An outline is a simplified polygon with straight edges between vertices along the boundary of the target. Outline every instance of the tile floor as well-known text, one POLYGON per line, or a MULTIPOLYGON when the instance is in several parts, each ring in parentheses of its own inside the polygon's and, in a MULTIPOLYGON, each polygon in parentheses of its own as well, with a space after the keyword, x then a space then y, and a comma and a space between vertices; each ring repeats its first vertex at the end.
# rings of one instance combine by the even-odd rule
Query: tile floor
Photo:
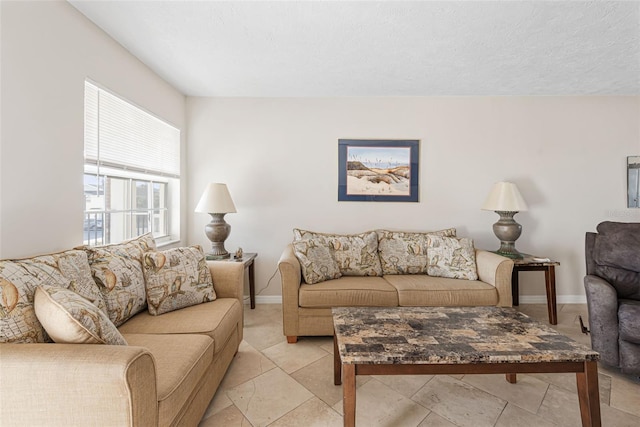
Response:
MULTIPOLYGON (((245 339, 199 426, 274 426, 342 426, 342 387, 333 385, 333 346, 331 337, 302 338, 295 344, 287 344, 282 332, 282 314, 280 304, 259 304, 254 311, 245 307, 245 339)), ((357 425, 369 427, 380 426, 429 426, 518 427, 581 426, 575 374, 520 374, 516 384, 507 383, 503 375, 407 376, 357 376, 357 425)), ((621 375, 616 371, 600 365, 599 372, 602 426, 640 426, 640 382, 637 378, 621 375)), ((588 321, 586 305, 559 305, 557 330, 589 346, 589 337, 580 332, 578 314, 588 321)), ((518 310, 547 323, 546 305, 521 305, 518 310)))

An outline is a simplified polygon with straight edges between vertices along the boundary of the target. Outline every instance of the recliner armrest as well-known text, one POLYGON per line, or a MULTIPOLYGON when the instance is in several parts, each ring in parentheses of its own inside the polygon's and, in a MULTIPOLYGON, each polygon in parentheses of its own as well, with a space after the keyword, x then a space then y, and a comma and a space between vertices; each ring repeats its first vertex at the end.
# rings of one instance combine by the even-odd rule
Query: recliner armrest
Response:
POLYGON ((605 280, 599 277, 592 275, 586 275, 584 280, 588 309, 592 348, 600 353, 601 359, 604 363, 615 366, 619 366, 619 360, 618 337, 619 333, 618 326, 618 300, 617 293, 614 287, 605 280))

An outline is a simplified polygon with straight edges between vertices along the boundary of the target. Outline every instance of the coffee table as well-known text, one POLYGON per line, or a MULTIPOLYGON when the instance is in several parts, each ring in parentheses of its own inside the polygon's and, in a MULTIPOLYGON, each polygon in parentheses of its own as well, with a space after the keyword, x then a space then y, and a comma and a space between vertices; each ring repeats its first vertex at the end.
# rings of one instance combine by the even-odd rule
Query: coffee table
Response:
POLYGON ((489 307, 341 307, 332 309, 334 325, 334 383, 339 386, 343 381, 344 426, 355 426, 356 392, 356 375, 477 374, 506 374, 507 382, 516 383, 516 373, 547 373, 576 372, 582 426, 601 426, 597 367, 598 353, 511 308, 489 307))

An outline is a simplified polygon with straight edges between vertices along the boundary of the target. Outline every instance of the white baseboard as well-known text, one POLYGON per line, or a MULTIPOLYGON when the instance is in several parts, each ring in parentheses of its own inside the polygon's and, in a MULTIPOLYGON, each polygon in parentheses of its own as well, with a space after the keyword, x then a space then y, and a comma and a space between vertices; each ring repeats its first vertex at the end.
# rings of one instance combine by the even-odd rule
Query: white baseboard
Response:
MULTIPOLYGON (((282 302, 282 296, 278 295, 268 295, 264 296, 258 295, 256 297, 256 304, 281 304, 282 302)), ((245 295, 244 302, 247 305, 251 304, 250 303, 250 297, 247 295, 245 295)))
MULTIPOLYGON (((557 304, 586 304, 586 295, 557 295, 556 300, 557 304)), ((519 300, 520 304, 546 304, 547 300, 546 295, 520 295, 519 300)))
MULTIPOLYGON (((586 304, 586 297, 583 295, 557 295, 557 304, 586 304)), ((545 295, 521 295, 518 301, 522 304, 546 304, 547 300, 545 295)), ((262 296, 258 295, 256 298, 256 303, 263 304, 282 304, 282 296, 278 295, 270 295, 262 296)), ((249 304, 249 296, 245 296, 245 304, 249 304)))

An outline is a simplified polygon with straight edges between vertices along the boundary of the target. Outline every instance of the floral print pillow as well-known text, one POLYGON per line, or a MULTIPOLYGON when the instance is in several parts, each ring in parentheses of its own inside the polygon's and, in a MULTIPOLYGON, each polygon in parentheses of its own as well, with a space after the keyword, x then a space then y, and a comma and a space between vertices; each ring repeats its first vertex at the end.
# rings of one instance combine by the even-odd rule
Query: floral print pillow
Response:
POLYGON ((329 248, 325 241, 317 239, 309 239, 292 242, 295 256, 299 260, 303 277, 307 284, 313 284, 322 282, 327 280, 336 279, 342 276, 337 263, 333 257, 329 248))
POLYGON ((95 247, 88 246, 83 248, 87 253, 92 275, 99 287, 104 297, 109 318, 116 326, 120 326, 130 318, 147 307, 144 276, 142 268, 143 254, 150 250, 155 250, 156 244, 150 232, 137 238, 122 243, 95 247))
POLYGON ((432 276, 460 279, 473 280, 477 280, 478 278, 474 245, 472 240, 468 238, 460 238, 429 235, 427 238, 427 252, 428 262, 427 273, 432 276))
POLYGON ((352 235, 346 235, 326 234, 297 229, 294 229, 294 241, 303 240, 314 239, 327 245, 331 251, 333 257, 337 263, 341 274, 347 276, 382 276, 382 269, 378 255, 378 242, 377 235, 375 231, 352 235))
POLYGON ((51 341, 45 330, 35 314, 33 303, 36 288, 41 285, 55 286, 70 289, 88 300, 100 309, 106 312, 106 305, 101 293, 91 275, 86 253, 80 250, 70 250, 64 252, 19 260, 0 260, 0 342, 21 343, 38 343, 51 341))
POLYGON ((428 235, 433 235, 451 237, 455 237, 456 233, 455 227, 443 230, 424 233, 377 230, 378 242, 378 248, 383 274, 388 275, 411 274, 427 274, 428 266, 427 248, 428 244, 427 239, 428 235))
POLYGON ((215 300, 216 295, 211 274, 201 247, 197 246, 170 249, 165 251, 149 251, 144 254, 144 272, 149 314, 158 315, 182 308, 215 300))

